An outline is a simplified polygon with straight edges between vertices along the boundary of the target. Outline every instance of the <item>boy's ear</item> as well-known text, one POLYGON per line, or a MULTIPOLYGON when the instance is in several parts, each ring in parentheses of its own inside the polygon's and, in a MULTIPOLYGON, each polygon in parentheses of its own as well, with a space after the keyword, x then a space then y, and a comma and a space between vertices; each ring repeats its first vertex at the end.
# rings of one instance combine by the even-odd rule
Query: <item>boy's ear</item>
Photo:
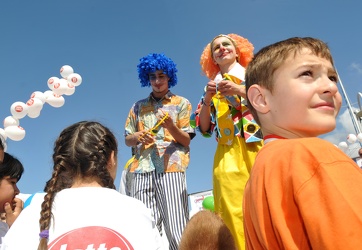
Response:
POLYGON ((247 94, 249 101, 256 111, 257 111, 264 114, 269 112, 270 109, 269 108, 268 103, 265 97, 265 93, 267 90, 259 85, 255 84, 251 86, 250 86, 248 90, 247 94))

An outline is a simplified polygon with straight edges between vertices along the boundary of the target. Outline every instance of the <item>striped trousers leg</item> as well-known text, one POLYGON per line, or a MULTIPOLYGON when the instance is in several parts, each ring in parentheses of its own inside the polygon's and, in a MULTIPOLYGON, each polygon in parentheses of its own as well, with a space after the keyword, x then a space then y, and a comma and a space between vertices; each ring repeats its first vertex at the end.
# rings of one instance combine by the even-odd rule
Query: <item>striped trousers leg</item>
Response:
POLYGON ((186 186, 186 175, 184 172, 164 173, 156 174, 155 171, 143 174, 135 174, 134 179, 134 183, 132 192, 132 196, 144 202, 153 212, 157 226, 160 232, 162 231, 162 224, 163 224, 170 246, 169 250, 177 250, 181 237, 183 231, 189 218, 188 197, 186 186))

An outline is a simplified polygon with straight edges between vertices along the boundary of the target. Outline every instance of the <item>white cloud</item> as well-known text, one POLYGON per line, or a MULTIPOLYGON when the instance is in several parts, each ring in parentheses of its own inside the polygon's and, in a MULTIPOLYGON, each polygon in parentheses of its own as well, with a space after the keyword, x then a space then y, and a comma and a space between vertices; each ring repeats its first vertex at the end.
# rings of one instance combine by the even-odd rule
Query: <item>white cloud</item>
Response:
POLYGON ((334 144, 338 145, 338 143, 342 141, 346 141, 347 135, 351 133, 355 133, 355 130, 348 110, 347 108, 344 112, 337 117, 336 122, 337 122, 336 129, 333 131, 322 137, 325 139, 333 143, 334 144))
POLYGON ((360 74, 362 74, 362 65, 361 65, 357 63, 352 63, 350 66, 351 69, 355 70, 360 74))
MULTIPOLYGON (((337 125, 335 130, 321 137, 322 138, 328 141, 329 141, 335 145, 337 145, 341 142, 347 142, 347 138, 349 134, 356 134, 355 128, 354 128, 353 124, 352 119, 348 110, 349 109, 345 109, 345 111, 338 116, 336 122, 337 120, 337 125)), ((347 143, 349 146, 347 150, 345 151, 347 155, 348 155, 353 158, 358 156, 358 150, 361 146, 358 142, 356 143, 352 143, 354 144, 347 143)), ((361 125, 360 122, 358 125, 359 125, 361 129, 361 125)))
MULTIPOLYGON (((339 124, 347 133, 348 134, 352 133, 353 134, 357 133, 356 132, 355 129, 353 125, 352 118, 348 109, 345 109, 345 111, 337 117, 337 128, 339 124)), ((357 110, 353 110, 354 113, 357 110)))

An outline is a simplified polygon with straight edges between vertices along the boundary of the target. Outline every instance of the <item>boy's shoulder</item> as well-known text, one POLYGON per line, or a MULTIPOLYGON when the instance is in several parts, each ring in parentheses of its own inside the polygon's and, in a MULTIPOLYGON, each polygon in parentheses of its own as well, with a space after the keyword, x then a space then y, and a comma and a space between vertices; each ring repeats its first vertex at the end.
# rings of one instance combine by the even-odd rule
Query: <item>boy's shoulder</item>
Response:
POLYGON ((136 102, 133 103, 131 110, 137 110, 142 106, 152 106, 151 102, 150 101, 150 96, 148 96, 144 98, 136 101, 136 102))
POLYGON ((284 156, 288 158, 297 159, 303 160, 307 158, 319 160, 324 161, 332 161, 337 158, 347 160, 351 160, 347 155, 336 146, 330 142, 326 140, 320 138, 314 137, 308 138, 286 139, 280 139, 272 141, 266 144, 260 151, 260 155, 264 157, 269 157, 266 155, 275 156, 284 156))
POLYGON ((270 145, 277 146, 293 147, 294 146, 302 146, 313 147, 324 146, 328 147, 333 146, 335 147, 332 143, 326 140, 316 137, 308 137, 304 138, 286 139, 279 139, 272 141, 271 141, 270 145))
POLYGON ((150 101, 150 95, 146 97, 139 100, 134 103, 134 105, 138 105, 142 103, 145 103, 150 101))
POLYGON ((333 169, 338 171, 347 167, 357 167, 356 163, 341 150, 330 142, 319 138, 300 138, 296 139, 279 139, 266 143, 258 153, 252 170, 254 174, 259 176, 268 173, 266 176, 280 176, 277 178, 296 178, 305 181, 317 171, 321 167, 329 170, 333 169))
POLYGON ((176 99, 188 102, 190 101, 185 97, 174 93, 170 91, 167 93, 167 96, 172 99, 176 99))

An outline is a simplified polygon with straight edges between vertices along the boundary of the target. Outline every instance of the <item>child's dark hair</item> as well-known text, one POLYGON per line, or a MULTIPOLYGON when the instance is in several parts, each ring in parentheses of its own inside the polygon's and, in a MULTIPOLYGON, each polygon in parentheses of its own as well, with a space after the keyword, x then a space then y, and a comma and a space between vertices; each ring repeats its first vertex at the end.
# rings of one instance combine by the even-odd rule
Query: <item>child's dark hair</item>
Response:
MULTIPOLYGON (((44 191, 47 193, 42 204, 41 217, 39 221, 40 225, 40 233, 49 230, 51 218, 52 204, 56 193, 66 188, 70 188, 76 179, 94 179, 103 187, 115 189, 114 181, 109 172, 107 167, 112 154, 117 155, 118 149, 116 138, 108 128, 97 122, 82 121, 74 124, 64 129, 58 138, 55 143, 53 157, 54 163, 52 177, 46 184, 44 191)), ((47 249, 47 237, 42 238, 37 249, 47 249)))
POLYGON ((0 148, 1 150, 6 151, 6 147, 7 147, 5 138, 1 135, 0 136, 0 148))
POLYGON ((24 171, 24 168, 22 164, 18 159, 6 152, 4 152, 4 159, 2 163, 0 163, 0 179, 4 179, 3 178, 8 176, 12 179, 17 179, 17 181, 19 181, 24 171))

